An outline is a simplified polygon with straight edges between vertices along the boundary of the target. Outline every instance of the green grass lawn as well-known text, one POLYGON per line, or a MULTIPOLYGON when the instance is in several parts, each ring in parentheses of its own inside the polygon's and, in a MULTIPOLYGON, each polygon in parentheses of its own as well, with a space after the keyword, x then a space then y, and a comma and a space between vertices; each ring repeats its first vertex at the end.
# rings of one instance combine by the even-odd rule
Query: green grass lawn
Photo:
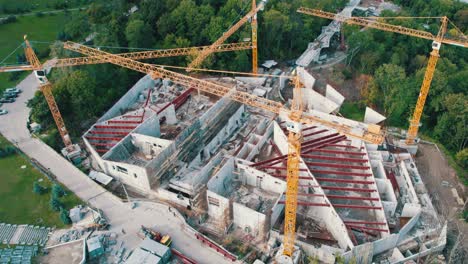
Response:
MULTIPOLYGON (((0 0, 0 6, 4 6, 11 10, 11 8, 15 6, 19 6, 23 9, 27 7, 31 10, 26 13, 32 13, 37 12, 57 10, 53 8, 60 7, 55 4, 60 3, 68 3, 67 8, 72 8, 79 7, 87 5, 93 1, 79 0, 39 0, 41 1, 33 0, 14 0, 16 1, 8 0, 0 0)), ((0 8, 0 15, 5 16, 9 14, 3 14, 0 8)))
MULTIPOLYGON (((27 159, 20 155, 16 154, 5 158, 0 158, 0 222, 5 222, 15 224, 28 224, 63 227, 65 226, 59 218, 59 213, 51 210, 49 204, 51 194, 50 190, 53 184, 48 178, 32 166, 27 159), (42 195, 33 193, 33 182, 42 179, 41 185, 48 188, 48 192, 42 195), (25 165, 25 169, 20 168, 25 165)), ((68 210, 82 201, 71 192, 67 190, 67 195, 59 199, 68 210)), ((0 146, 3 147, 11 144, 0 136, 0 146)))
MULTIPOLYGON (((26 33, 30 41, 52 42, 56 40, 58 34, 61 30, 67 19, 67 16, 63 13, 59 13, 55 15, 44 15, 43 17, 31 16, 18 17, 16 22, 10 24, 0 25, 0 62, 5 58, 23 42, 23 37, 26 33)), ((10 73, 0 73, 0 91, 2 91, 6 88, 14 86, 22 80, 28 73, 25 73, 20 76, 18 80, 9 80, 10 73)), ((47 49, 50 44, 38 44, 32 43, 33 47, 37 49, 38 53, 47 49)), ((14 54, 4 63, 16 64, 16 54, 14 54)), ((22 53, 22 48, 18 51, 22 53)))
POLYGON ((358 121, 362 121, 364 120, 365 110, 365 106, 363 103, 359 102, 344 102, 342 106, 341 107, 340 112, 344 117, 358 121))

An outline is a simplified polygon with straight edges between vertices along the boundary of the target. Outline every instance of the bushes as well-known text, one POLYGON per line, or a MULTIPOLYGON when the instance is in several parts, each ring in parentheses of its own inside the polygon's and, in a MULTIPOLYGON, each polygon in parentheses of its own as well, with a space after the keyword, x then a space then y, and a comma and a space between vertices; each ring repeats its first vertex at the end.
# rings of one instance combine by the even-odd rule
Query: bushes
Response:
POLYGON ((15 17, 17 16, 11 15, 9 16, 5 19, 0 19, 0 25, 12 23, 16 22, 17 18, 15 17))
POLYGON ((63 205, 62 204, 58 199, 52 196, 49 203, 50 207, 52 210, 57 212, 60 211, 63 205))
POLYGON ((465 169, 467 169, 468 167, 468 148, 464 148, 464 149, 460 151, 455 155, 455 159, 458 164, 465 169))
POLYGON ((65 209, 62 207, 60 210, 60 218, 63 223, 68 225, 69 223, 70 225, 72 221, 71 220, 69 216, 69 211, 65 209))
POLYGON ((16 149, 12 146, 6 146, 8 147, 0 148, 0 158, 6 157, 12 155, 16 153, 16 149))
POLYGON ((57 199, 61 198, 62 197, 66 194, 62 187, 60 185, 56 184, 54 184, 52 188, 52 196, 57 199))
POLYGON ((33 185, 33 192, 38 194, 41 195, 46 193, 48 188, 44 187, 37 182, 34 182, 33 185))

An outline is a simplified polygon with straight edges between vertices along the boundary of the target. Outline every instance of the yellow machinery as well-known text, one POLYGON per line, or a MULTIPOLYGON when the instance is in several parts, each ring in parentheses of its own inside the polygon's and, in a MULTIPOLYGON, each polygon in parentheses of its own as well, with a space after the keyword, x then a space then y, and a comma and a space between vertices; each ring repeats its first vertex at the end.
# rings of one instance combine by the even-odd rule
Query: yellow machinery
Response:
MULTIPOLYGON (((423 110, 428 93, 431 85, 439 55, 439 51, 442 43, 468 48, 468 38, 461 31, 456 28, 458 34, 458 38, 450 38, 446 37, 447 26, 449 21, 447 17, 441 17, 441 26, 436 36, 429 32, 404 27, 381 22, 374 19, 359 17, 348 17, 324 11, 302 7, 296 11, 309 15, 330 19, 349 24, 356 25, 387 31, 398 33, 415 37, 431 40, 433 41, 432 48, 423 81, 420 89, 420 93, 411 119, 406 140, 406 145, 412 145, 416 144, 416 140, 423 110)), ((409 18, 407 17, 391 17, 394 18, 409 18)))

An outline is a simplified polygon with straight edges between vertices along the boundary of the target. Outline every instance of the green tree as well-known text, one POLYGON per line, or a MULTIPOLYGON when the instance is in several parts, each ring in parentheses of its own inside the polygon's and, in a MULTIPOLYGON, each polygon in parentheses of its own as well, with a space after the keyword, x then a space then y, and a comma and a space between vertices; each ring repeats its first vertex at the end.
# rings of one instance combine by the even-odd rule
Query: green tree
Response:
POLYGON ((57 184, 54 184, 52 188, 52 196, 57 199, 63 197, 65 194, 65 192, 61 186, 57 184))
POLYGON ((50 207, 52 210, 57 212, 60 211, 61 207, 62 207, 62 203, 56 198, 53 196, 52 195, 49 203, 50 207))
POLYGON ((44 187, 37 182, 35 181, 33 184, 33 192, 38 194, 41 195, 46 193, 48 188, 44 187))
POLYGON ((467 133, 468 111, 468 99, 466 95, 462 94, 450 94, 444 98, 444 109, 438 119, 437 124, 434 129, 434 133, 437 139, 444 143, 450 150, 457 152, 466 148, 468 141, 467 133))
POLYGON ((72 223, 70 222, 72 222, 69 216, 69 211, 65 209, 63 208, 64 207, 60 208, 60 215, 59 215, 62 222, 67 225, 72 223))
POLYGON ((468 148, 464 148, 464 149, 458 152, 457 153, 455 157, 458 164, 464 168, 468 168, 468 148))
POLYGON ((151 29, 149 25, 144 23, 143 21, 138 19, 134 19, 129 22, 126 27, 125 31, 125 35, 127 40, 130 47, 146 47, 146 48, 150 47, 153 43, 153 41, 151 29))

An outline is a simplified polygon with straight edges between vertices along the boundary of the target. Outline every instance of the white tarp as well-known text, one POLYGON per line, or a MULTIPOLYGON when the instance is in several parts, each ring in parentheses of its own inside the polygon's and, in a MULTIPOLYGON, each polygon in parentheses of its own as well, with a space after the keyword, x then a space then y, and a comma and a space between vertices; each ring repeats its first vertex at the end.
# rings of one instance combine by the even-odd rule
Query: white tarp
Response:
POLYGON ((364 122, 368 124, 376 124, 381 122, 385 120, 387 118, 374 110, 368 107, 366 107, 364 122))

